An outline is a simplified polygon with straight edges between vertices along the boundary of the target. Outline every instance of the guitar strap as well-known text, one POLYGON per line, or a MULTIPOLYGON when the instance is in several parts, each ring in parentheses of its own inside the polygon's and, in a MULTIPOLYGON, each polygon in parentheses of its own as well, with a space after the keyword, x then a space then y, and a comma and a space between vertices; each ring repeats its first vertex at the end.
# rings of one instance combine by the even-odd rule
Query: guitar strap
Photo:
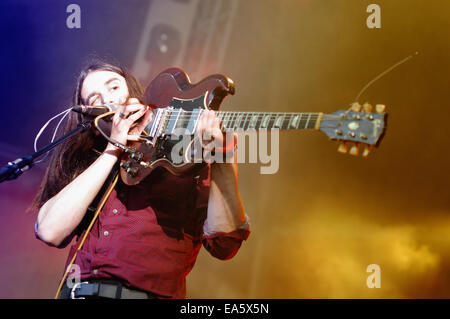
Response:
POLYGON ((61 290, 75 260, 78 252, 82 247, 96 220, 105 203, 109 197, 112 191, 117 183, 119 176, 119 172, 120 168, 119 163, 121 161, 117 161, 107 178, 101 189, 90 205, 89 205, 84 218, 78 227, 78 231, 81 232, 87 226, 86 230, 83 235, 77 248, 73 255, 72 259, 66 268, 66 270, 60 283, 56 294, 55 299, 59 298, 61 290), (89 224, 86 223, 90 220, 89 224), (90 215, 92 218, 90 219, 90 215))
MULTIPOLYGON (((113 167, 105 182, 100 190, 97 195, 88 207, 86 213, 85 217, 79 227, 80 227, 80 233, 85 229, 87 225, 89 225, 90 218, 97 210, 104 196, 116 177, 120 170, 119 161, 117 161, 115 165, 113 167)), ((108 196, 109 198, 109 193, 108 196)))

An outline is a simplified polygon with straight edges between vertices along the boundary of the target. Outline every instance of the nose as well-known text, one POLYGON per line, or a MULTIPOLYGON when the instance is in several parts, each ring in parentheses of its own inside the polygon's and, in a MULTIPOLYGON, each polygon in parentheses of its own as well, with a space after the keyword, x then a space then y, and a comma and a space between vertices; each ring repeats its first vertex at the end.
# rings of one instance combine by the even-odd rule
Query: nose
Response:
POLYGON ((105 94, 103 99, 104 99, 103 103, 108 104, 120 105, 124 104, 126 99, 124 97, 116 96, 118 95, 105 94))
POLYGON ((109 95, 105 95, 103 99, 103 103, 110 104, 115 104, 115 101, 113 97, 109 95))
POLYGON ((117 98, 116 100, 115 98, 106 96, 104 99, 103 103, 106 105, 118 105, 120 104, 118 100, 117 102, 117 98))

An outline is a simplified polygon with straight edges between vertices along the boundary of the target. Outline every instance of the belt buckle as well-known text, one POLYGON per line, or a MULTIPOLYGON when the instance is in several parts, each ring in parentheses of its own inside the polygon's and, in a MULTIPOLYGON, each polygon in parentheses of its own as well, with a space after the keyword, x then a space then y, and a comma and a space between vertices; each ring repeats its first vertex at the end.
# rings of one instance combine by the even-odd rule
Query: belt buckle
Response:
POLYGON ((71 299, 87 299, 84 297, 76 297, 75 294, 75 290, 81 286, 81 284, 88 283, 88 281, 85 281, 81 282, 75 283, 71 290, 70 295, 71 299))

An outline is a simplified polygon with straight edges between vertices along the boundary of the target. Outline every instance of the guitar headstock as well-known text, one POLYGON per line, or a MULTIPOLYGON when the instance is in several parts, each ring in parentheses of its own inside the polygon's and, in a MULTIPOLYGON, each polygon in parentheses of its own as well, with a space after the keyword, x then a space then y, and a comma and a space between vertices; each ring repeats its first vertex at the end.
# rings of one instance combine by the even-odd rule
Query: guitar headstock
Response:
POLYGON ((319 129, 327 135, 330 139, 339 141, 341 142, 338 148, 338 152, 343 153, 347 153, 356 157, 360 152, 360 146, 363 145, 362 157, 366 158, 369 154, 372 148, 378 146, 384 134, 386 127, 387 113, 385 113, 385 105, 379 104, 375 105, 375 112, 373 112, 373 107, 368 103, 363 104, 362 106, 358 103, 353 103, 349 110, 342 110, 329 114, 325 114, 321 121, 319 129))

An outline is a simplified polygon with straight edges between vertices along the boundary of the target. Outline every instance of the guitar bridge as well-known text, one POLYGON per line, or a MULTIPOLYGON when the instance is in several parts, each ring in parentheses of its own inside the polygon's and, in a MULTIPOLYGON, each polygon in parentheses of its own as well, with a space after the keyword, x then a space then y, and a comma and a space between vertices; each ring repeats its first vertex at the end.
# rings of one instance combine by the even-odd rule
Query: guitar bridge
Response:
POLYGON ((159 121, 158 126, 159 126, 157 130, 156 135, 157 137, 161 137, 164 136, 164 133, 166 129, 168 123, 170 119, 170 117, 173 111, 173 107, 167 107, 167 108, 162 110, 162 114, 159 121))

